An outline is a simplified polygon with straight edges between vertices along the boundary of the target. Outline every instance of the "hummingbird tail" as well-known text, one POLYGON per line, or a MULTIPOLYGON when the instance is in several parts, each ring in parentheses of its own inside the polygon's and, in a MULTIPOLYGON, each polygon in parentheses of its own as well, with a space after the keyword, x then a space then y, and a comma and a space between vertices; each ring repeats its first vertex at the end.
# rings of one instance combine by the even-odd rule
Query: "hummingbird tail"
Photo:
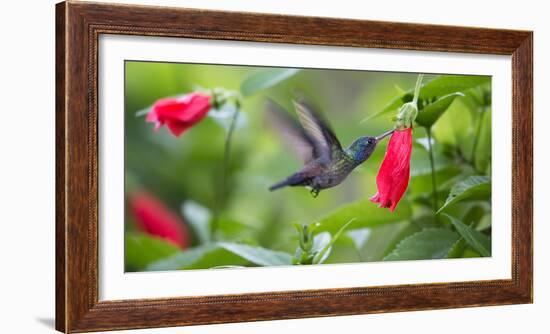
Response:
POLYGON ((299 172, 290 176, 284 180, 271 186, 268 190, 272 191, 288 186, 292 186, 303 185, 305 180, 303 175, 299 172))
POLYGON ((287 186, 291 184, 290 183, 288 179, 283 181, 282 181, 273 185, 270 188, 269 186, 269 191, 273 191, 287 186))

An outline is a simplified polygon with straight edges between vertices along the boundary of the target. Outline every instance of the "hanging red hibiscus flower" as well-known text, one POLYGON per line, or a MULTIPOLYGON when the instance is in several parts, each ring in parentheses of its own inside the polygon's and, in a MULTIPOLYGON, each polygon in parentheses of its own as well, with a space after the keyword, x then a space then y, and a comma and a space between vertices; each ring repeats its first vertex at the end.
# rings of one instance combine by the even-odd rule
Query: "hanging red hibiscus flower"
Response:
POLYGON ((413 124, 418 114, 418 98, 423 75, 419 74, 415 87, 413 101, 403 104, 399 110, 396 119, 395 130, 390 139, 385 155, 384 159, 377 175, 376 181, 378 192, 371 198, 371 202, 378 203, 380 207, 388 208, 393 212, 404 194, 408 186, 410 177, 410 164, 412 145, 413 124))
POLYGON ((412 127, 401 130, 395 130, 391 136, 385 156, 377 176, 376 181, 378 191, 371 199, 372 202, 379 203, 380 207, 388 208, 393 212, 406 190, 408 186, 410 174, 410 161, 412 146, 412 127))
POLYGON ((186 226, 176 213, 172 211, 156 198, 149 194, 144 192, 138 192, 129 198, 130 207, 140 229, 148 234, 168 241, 183 249, 189 247, 189 233, 186 226))
POLYGON ((170 132, 175 136, 179 136, 194 125, 202 120, 211 108, 211 96, 203 93, 198 93, 194 92, 181 97, 173 98, 164 98, 156 101, 147 116, 145 121, 155 123, 155 130, 158 130, 161 126, 166 125, 170 132))

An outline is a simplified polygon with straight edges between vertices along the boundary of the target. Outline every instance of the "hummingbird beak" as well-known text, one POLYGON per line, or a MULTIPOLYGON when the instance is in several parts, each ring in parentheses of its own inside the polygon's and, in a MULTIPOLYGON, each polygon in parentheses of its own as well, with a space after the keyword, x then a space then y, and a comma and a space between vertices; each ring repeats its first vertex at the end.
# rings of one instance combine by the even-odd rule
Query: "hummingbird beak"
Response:
POLYGON ((393 134, 394 130, 393 128, 392 130, 390 130, 376 137, 375 138, 376 142, 379 142, 386 137, 392 134, 393 134))

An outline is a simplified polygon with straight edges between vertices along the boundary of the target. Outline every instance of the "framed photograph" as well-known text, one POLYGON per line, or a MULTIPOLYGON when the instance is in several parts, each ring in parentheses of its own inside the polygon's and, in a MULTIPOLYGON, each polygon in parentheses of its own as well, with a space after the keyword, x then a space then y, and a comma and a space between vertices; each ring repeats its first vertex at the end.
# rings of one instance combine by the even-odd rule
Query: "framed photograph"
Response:
POLYGON ((66 1, 56 6, 56 329, 65 332, 109 330, 511 304, 532 303, 532 31, 522 31, 184 9, 66 1))

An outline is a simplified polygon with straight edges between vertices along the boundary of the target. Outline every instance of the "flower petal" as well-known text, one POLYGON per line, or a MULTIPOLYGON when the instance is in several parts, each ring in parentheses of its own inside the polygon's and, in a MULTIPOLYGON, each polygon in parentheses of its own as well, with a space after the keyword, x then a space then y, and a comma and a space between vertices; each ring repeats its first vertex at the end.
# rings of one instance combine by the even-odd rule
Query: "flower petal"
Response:
POLYGON ((176 136, 180 135, 195 124, 203 119, 211 108, 211 96, 200 93, 191 93, 179 98, 165 98, 157 100, 146 117, 146 121, 155 123, 155 129, 166 124, 172 134, 176 136))
POLYGON ((141 192, 132 195, 129 200, 130 206, 139 228, 150 235, 159 237, 168 241, 182 248, 186 248, 189 244, 189 234, 182 220, 174 212, 169 209, 160 201, 148 193, 141 192))
POLYGON ((397 130, 393 133, 387 148, 385 156, 378 173, 376 180, 378 191, 376 195, 371 198, 371 201, 379 203, 380 207, 388 208, 393 212, 405 192, 408 186, 410 174, 410 161, 412 146, 412 127, 404 130, 397 130))
POLYGON ((188 102, 185 110, 180 110, 174 113, 174 117, 181 121, 190 122, 194 123, 197 122, 206 116, 211 107, 210 100, 210 96, 202 94, 196 93, 192 93, 194 94, 189 94, 190 98, 188 102))
POLYGON ((166 124, 169 130, 174 136, 178 137, 195 124, 192 123, 182 122, 175 120, 167 120, 166 124))

